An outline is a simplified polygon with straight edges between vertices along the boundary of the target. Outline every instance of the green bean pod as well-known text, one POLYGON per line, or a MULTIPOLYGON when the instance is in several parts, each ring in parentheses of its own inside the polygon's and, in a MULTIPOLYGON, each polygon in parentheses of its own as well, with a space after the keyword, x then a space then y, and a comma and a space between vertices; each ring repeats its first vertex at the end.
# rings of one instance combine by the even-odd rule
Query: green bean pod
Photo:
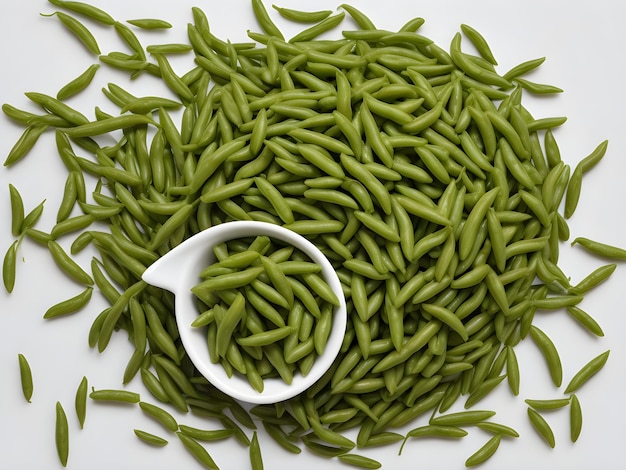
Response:
POLYGON ((31 368, 26 357, 22 354, 18 354, 18 360, 20 373, 21 385, 23 394, 26 401, 30 403, 32 398, 33 390, 33 381, 31 368))
POLYGON ((67 466, 69 454, 69 428, 66 414, 60 402, 56 401, 56 414, 55 435, 55 439, 58 457, 63 467, 67 466))

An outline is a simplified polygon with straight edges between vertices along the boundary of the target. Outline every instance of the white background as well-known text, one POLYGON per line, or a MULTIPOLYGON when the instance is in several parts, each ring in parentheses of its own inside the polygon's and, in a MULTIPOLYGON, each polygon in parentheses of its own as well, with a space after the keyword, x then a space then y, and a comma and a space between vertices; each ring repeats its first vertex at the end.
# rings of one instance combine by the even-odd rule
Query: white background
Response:
MULTIPOLYGON (((520 2, 446 0, 419 2, 406 0, 356 1, 352 3, 368 14, 380 28, 395 29, 417 15, 427 19, 421 31, 445 49, 462 22, 475 27, 487 38, 503 72, 522 61, 545 56, 547 62, 530 78, 564 88, 564 94, 525 103, 537 117, 568 115, 568 122, 555 133, 564 159, 573 166, 603 140, 610 139, 606 159, 584 177, 581 202, 570 224, 572 237, 585 236, 626 247, 624 214, 626 161, 624 71, 626 35, 623 27, 624 3, 613 0, 586 2, 527 0, 520 2)), ((49 306, 78 292, 77 286, 62 276, 44 249, 26 241, 18 253, 17 283, 12 296, 0 291, 0 469, 60 468, 54 444, 55 401, 62 401, 69 417, 71 446, 68 469, 197 468, 178 440, 143 415, 139 408, 89 403, 85 430, 79 430, 73 409, 74 392, 84 374, 95 388, 121 388, 123 370, 133 349, 122 333, 115 335, 108 349, 102 355, 87 346, 87 333, 93 319, 104 304, 97 294, 87 310, 68 318, 45 322, 41 317, 49 306), (21 397, 17 354, 24 353, 32 365, 35 389, 31 405, 21 397), (168 437, 171 444, 156 450, 135 439, 132 429, 139 428, 168 437)), ((522 436, 517 440, 504 439, 498 452, 482 469, 622 469, 625 452, 624 364, 626 360, 624 293, 626 266, 620 265, 611 279, 590 294, 581 306, 599 321, 607 335, 601 339, 590 336, 561 311, 537 315, 536 322, 554 341, 563 359, 564 383, 588 360, 609 348, 612 352, 606 368, 578 392, 584 415, 583 433, 575 446, 570 443, 566 409, 547 414, 556 436, 556 449, 549 449, 528 425, 524 398, 559 398, 562 392, 552 386, 543 360, 531 340, 516 348, 522 372, 521 394, 515 399, 504 384, 478 407, 497 410, 495 420, 515 427, 522 436)), ((0 102, 32 110, 22 92, 37 91, 52 94, 96 60, 53 19, 38 15, 53 10, 44 0, 3 1, 0 22, 0 102)), ((184 41, 192 6, 204 7, 215 35, 235 41, 246 40, 246 29, 258 30, 248 0, 205 1, 101 0, 95 3, 120 20, 147 17, 165 18, 175 25, 170 32, 144 34, 143 44, 184 41)), ((8 184, 13 183, 22 194, 27 211, 46 198, 46 210, 38 228, 50 230, 63 190, 65 171, 55 152, 52 135, 46 135, 26 159, 11 169, 0 169, 0 246, 3 255, 11 241, 8 184)), ((485 442, 488 435, 473 429, 463 441, 411 441, 400 457, 395 446, 361 452, 381 460, 384 468, 404 469, 415 468, 446 469, 464 468, 465 459, 485 442)), ((340 462, 324 460, 305 451, 296 457, 280 449, 261 433, 262 451, 267 469, 308 468, 346 468, 340 462)), ((123 75, 103 69, 87 92, 69 102, 92 118, 95 104, 111 112, 115 109, 98 90, 111 80, 141 94, 164 93, 162 89, 137 88, 142 81, 127 85, 123 75)), ((560 264, 574 283, 605 262, 563 243, 560 264)), ((247 450, 232 440, 208 447, 222 469, 249 468, 247 450)), ((2 115, 0 119, 0 161, 4 158, 22 131, 2 115)), ((113 32, 95 24, 92 29, 105 53, 121 47, 113 32)), ((309 9, 336 8, 338 4, 327 0, 307 1, 284 0, 281 6, 309 9)), ((191 416, 178 416, 181 423, 203 426, 203 422, 191 416)), ((189 61, 175 61, 178 73, 188 71, 189 61)), ((140 381, 135 379, 127 388, 143 392, 140 381)), ((79 259, 88 268, 89 253, 79 259)), ((281 26, 286 23, 271 12, 281 26)))

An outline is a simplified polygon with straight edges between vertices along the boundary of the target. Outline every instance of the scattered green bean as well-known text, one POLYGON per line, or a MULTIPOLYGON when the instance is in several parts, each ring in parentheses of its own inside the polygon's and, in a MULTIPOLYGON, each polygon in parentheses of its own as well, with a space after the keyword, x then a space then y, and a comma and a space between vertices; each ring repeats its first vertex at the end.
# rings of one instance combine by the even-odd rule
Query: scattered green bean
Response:
POLYGON ((565 389, 565 393, 573 393, 577 390, 593 376, 601 370, 607 362, 610 352, 609 350, 595 357, 582 367, 572 378, 565 389))
POLYGON ((83 429, 86 418, 87 405, 88 387, 88 379, 85 377, 83 377, 77 389, 75 397, 75 409, 76 413, 81 429, 83 429))
POLYGON ((127 23, 142 29, 168 29, 172 27, 171 23, 164 20, 147 18, 140 19, 135 19, 127 20, 127 23))
POLYGON ((138 429, 134 429, 134 432, 137 437, 148 444, 160 447, 167 445, 168 441, 156 435, 138 429))
POLYGON ((537 432, 542 438, 551 448, 555 448, 555 437, 553 432, 551 428, 545 419, 536 411, 532 408, 528 407, 527 412, 530 421, 534 428, 537 432))
POLYGON ((22 354, 18 354, 18 359, 20 374, 23 395, 27 402, 31 402, 33 391, 33 383, 32 372, 30 366, 26 357, 22 354))
POLYGON ((57 401, 56 404, 56 412, 55 439, 58 456, 63 467, 67 466, 69 451, 69 429, 67 417, 61 403, 57 401))
POLYGON ((576 442, 578 439, 582 430, 582 421, 583 423, 582 411, 579 400, 575 394, 572 394, 570 401, 570 437, 572 442, 576 442))
POLYGON ((465 463, 466 467, 472 467, 480 464, 484 462, 490 458, 495 453, 498 448, 501 441, 501 437, 498 433, 492 437, 479 449, 467 459, 465 463))
POLYGON ((59 11, 58 11, 50 15, 43 15, 48 16, 56 15, 64 26, 76 36, 87 48, 91 52, 95 55, 100 55, 100 49, 96 40, 92 33, 87 28, 85 25, 75 18, 59 11))

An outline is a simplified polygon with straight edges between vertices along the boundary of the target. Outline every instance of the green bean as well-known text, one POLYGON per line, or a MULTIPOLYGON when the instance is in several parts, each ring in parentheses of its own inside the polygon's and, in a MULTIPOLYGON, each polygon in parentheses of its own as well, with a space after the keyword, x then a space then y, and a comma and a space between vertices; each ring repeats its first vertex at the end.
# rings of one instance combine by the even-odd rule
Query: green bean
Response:
POLYGON ((580 308, 576 306, 568 306, 567 309, 568 313, 574 317, 578 323, 579 323, 586 329, 593 334, 601 337, 605 335, 602 329, 595 319, 586 312, 580 308))
POLYGON ((567 121, 567 117, 550 117, 546 118, 538 119, 531 121, 527 126, 529 132, 533 132, 541 130, 550 130, 554 128, 563 125, 567 121))
POLYGON ((339 460, 346 464, 361 468, 368 469, 377 469, 382 467, 381 463, 374 459, 360 455, 354 454, 342 454, 338 456, 339 460))
POLYGON ((140 401, 139 404, 140 407, 145 413, 154 418, 166 428, 171 431, 174 432, 178 430, 178 424, 175 418, 169 413, 165 410, 155 405, 146 402, 140 401))
POLYGON ((283 35, 275 24, 271 19, 266 9, 261 0, 253 0, 252 3, 254 14, 256 18, 264 32, 271 36, 276 37, 280 39, 284 39, 283 35))
POLYGON ((221 440, 229 437, 233 435, 234 433, 232 429, 206 430, 199 429, 184 425, 180 424, 179 428, 181 432, 196 440, 203 441, 208 441, 221 440))
POLYGON ((75 397, 75 409, 76 413, 79 423, 81 429, 83 429, 86 418, 87 395, 88 393, 88 381, 86 377, 83 377, 77 389, 75 397))
POLYGON ((455 438, 460 438, 465 437, 468 433, 463 429, 457 426, 449 425, 430 424, 424 426, 418 427, 410 430, 405 437, 399 452, 400 454, 402 451, 404 446, 409 438, 432 437, 455 438))
POLYGON ((572 394, 570 402, 570 438, 572 442, 576 442, 580 435, 582 428, 583 417, 582 416, 582 411, 579 400, 575 394, 572 394))
POLYGON ((461 37, 461 33, 456 33, 452 41, 450 48, 450 54, 455 64, 471 77, 486 84, 497 86, 504 88, 510 87, 510 82, 503 77, 485 68, 483 68, 472 61, 462 53, 460 47, 461 37))
POLYGON ((557 309, 574 305, 576 305, 582 301, 583 299, 582 295, 564 295, 562 296, 553 296, 542 299, 533 300, 532 303, 533 306, 539 309, 557 309))
POLYGON ((149 249, 156 249, 166 242, 169 237, 186 222, 194 209, 194 205, 188 204, 179 209, 173 214, 160 226, 159 230, 155 233, 153 238, 150 242, 149 249))
POLYGON ((464 405, 465 409, 470 408, 476 403, 482 399, 503 381, 506 375, 502 375, 496 377, 490 378, 481 383, 478 386, 468 397, 464 405))
POLYGON ((154 446, 161 447, 167 445, 168 441, 156 435, 138 429, 134 429, 134 433, 138 438, 147 443, 154 446))
POLYGON ((480 55, 486 60, 492 64, 497 66, 497 63, 489 46, 485 39, 480 33, 470 26, 466 24, 462 24, 461 27, 462 32, 467 36, 476 48, 480 55))
POLYGON ((424 310, 426 312, 438 319, 448 326, 453 330, 458 333, 461 338, 466 342, 468 339, 468 334, 464 325, 453 312, 446 308, 433 304, 422 304, 421 306, 424 310))
POLYGON ((125 24, 121 22, 117 21, 113 25, 116 32, 122 41, 126 43, 134 53, 133 55, 140 61, 145 61, 146 57, 145 52, 138 38, 134 32, 125 24))
POLYGON ((126 403, 140 403, 140 396, 138 393, 125 390, 112 390, 102 389, 100 390, 95 390, 90 393, 89 396, 92 400, 110 401, 126 403))
POLYGON ((34 119, 38 116, 34 114, 20 109, 19 109, 12 105, 6 103, 2 105, 2 109, 5 115, 20 124, 27 125, 34 119))
POLYGON ((348 438, 340 434, 322 426, 320 422, 316 419, 310 417, 309 421, 314 433, 323 441, 346 450, 350 450, 355 447, 355 443, 348 438))
POLYGON ((94 77, 100 66, 99 64, 93 64, 87 68, 87 69, 74 79, 62 87, 57 93, 56 98, 60 100, 65 100, 81 92, 92 82, 94 77))
POLYGON ((575 169, 568 184, 567 189, 565 206, 564 213, 565 218, 570 218, 573 214, 577 206, 580 195, 583 175, 582 166, 578 165, 575 169))
POLYGON ((158 65, 161 72, 161 76, 163 80, 170 89, 185 102, 189 102, 193 100, 193 95, 187 86, 178 75, 176 75, 166 57, 161 54, 156 54, 152 53, 153 57, 157 60, 158 65))
POLYGON ((56 221, 57 223, 67 219, 74 207, 77 201, 77 194, 76 179, 71 172, 67 177, 65 186, 61 203, 57 213, 57 217, 56 221))
POLYGON ((477 236, 480 225, 485 218, 488 210, 493 203, 498 193, 499 188, 495 188, 484 194, 472 209, 464 225, 459 238, 459 255, 461 260, 466 259, 469 255, 477 236))
POLYGON ((570 404, 570 398, 564 398, 560 399, 554 399, 542 400, 526 399, 525 402, 531 407, 537 410, 543 410, 556 409, 564 407, 570 404))
POLYGON ((536 411, 532 408, 528 407, 527 411, 530 422, 538 433, 549 446, 553 448, 555 447, 555 437, 553 432, 546 420, 536 411))
POLYGON ((484 462, 490 458, 494 454, 498 448, 501 440, 500 434, 497 434, 492 437, 479 449, 467 459, 465 463, 466 467, 472 467, 480 464, 484 462))
POLYGON ((154 397, 161 401, 166 403, 170 401, 169 396, 164 389, 162 385, 154 374, 148 370, 143 367, 140 371, 142 382, 154 397))
POLYGON ((485 421, 496 414, 494 413, 496 412, 483 410, 474 410, 470 411, 464 411, 452 413, 435 417, 430 420, 430 425, 437 426, 454 426, 458 427, 468 425, 473 425, 485 421))
POLYGON ((10 150, 3 164, 5 166, 10 166, 23 158, 32 149, 39 138, 48 128, 48 125, 44 124, 33 124, 28 126, 18 140, 10 150))
POLYGON ((252 470, 262 470, 264 467, 260 448, 256 431, 254 431, 250 446, 249 452, 249 456, 252 470))
POLYGON ((352 18, 362 30, 375 30, 376 28, 372 21, 363 13, 359 10, 352 6, 348 4, 341 4, 340 8, 344 9, 352 18))
POLYGON ((182 106, 180 102, 165 98, 147 96, 145 97, 137 98, 127 103, 121 108, 121 114, 130 111, 137 114, 145 114, 160 108, 169 109, 178 109, 182 106))
POLYGON ((85 46, 89 51, 95 55, 100 55, 100 49, 96 40, 92 33, 80 21, 73 17, 64 13, 57 11, 50 15, 41 15, 44 16, 51 16, 56 15, 64 26, 78 38, 85 46))
POLYGON ((128 360, 123 376, 123 380, 122 382, 124 385, 130 382, 134 377, 145 362, 146 358, 144 350, 136 349, 128 360))
POLYGON ((345 16, 345 12, 338 12, 340 13, 330 16, 329 16, 312 26, 300 32, 288 40, 292 44, 300 42, 311 41, 324 33, 331 30, 340 24, 343 20, 345 16))
POLYGON ((87 287, 80 293, 68 299, 58 303, 47 309, 43 317, 44 319, 48 319, 73 313, 83 308, 90 301, 93 290, 93 287, 87 287))
POLYGON ((24 206, 22 198, 18 190, 11 184, 9 184, 9 188, 11 209, 11 232, 15 237, 19 236, 22 230, 22 226, 24 225, 24 206))
POLYGON ((542 84, 537 83, 517 77, 513 80, 517 83, 523 88, 528 91, 532 93, 539 94, 547 94, 560 93, 564 91, 560 88, 552 85, 542 84))
POLYGON ((608 145, 608 141, 604 140, 588 155, 580 161, 579 165, 581 166, 583 173, 587 172, 595 166, 604 156, 606 152, 608 145))
POLYGON ((89 286, 93 285, 93 280, 65 251, 60 244, 55 241, 51 240, 48 243, 48 248, 56 264, 70 277, 80 283, 89 286))
POLYGON ((599 242, 583 237, 578 237, 571 242, 571 245, 580 244, 584 248, 593 253, 603 257, 615 259, 626 259, 626 250, 618 247, 599 242))
POLYGON ((595 357, 583 366, 572 378, 565 389, 565 393, 573 393, 576 391, 594 375, 602 369, 607 362, 610 352, 609 350, 595 357))
POLYGON ((558 388, 562 382, 562 367, 560 358, 554 344, 546 334, 537 327, 531 325, 530 332, 532 338, 540 349, 547 363, 552 380, 558 388))
MULTIPOLYGON (((144 303, 143 308, 146 315, 147 324, 152 334, 152 337, 157 346, 168 356, 177 363, 179 362, 179 354, 172 338, 162 324, 156 311, 149 303, 144 303)), ((125 293, 129 293, 128 289, 125 293)))
POLYGON ((511 390, 513 394, 517 396, 519 394, 520 380, 520 375, 517 357, 513 348, 507 345, 506 350, 506 361, 507 379, 511 390))
POLYGON ((323 20, 332 14, 332 10, 308 11, 303 11, 280 7, 273 5, 271 6, 284 18, 293 21, 303 23, 316 23, 323 20))
POLYGON ((58 457, 62 465, 66 468, 69 454, 69 429, 67 417, 61 403, 57 401, 56 404, 56 414, 55 435, 55 439, 58 457))
POLYGON ((482 429, 495 434, 499 434, 516 438, 519 437, 519 433, 513 429, 507 426, 501 424, 490 422, 482 422, 475 425, 481 429, 482 429))
POLYGON ((160 19, 143 18, 141 19, 137 19, 127 20, 127 23, 142 29, 168 29, 173 26, 168 22, 160 19))
POLYGON ((64 8, 70 11, 81 14, 89 18, 97 21, 105 25, 112 25, 116 22, 111 16, 102 10, 92 5, 83 2, 59 0, 49 0, 50 3, 58 7, 64 8))
POLYGON ((126 114, 99 121, 94 121, 82 124, 75 127, 61 129, 63 132, 72 138, 87 137, 105 134, 117 130, 143 124, 154 124, 154 121, 149 117, 139 114, 126 114))
POLYGON ((24 397, 29 404, 32 398, 33 390, 33 381, 31 368, 27 359, 23 354, 18 354, 18 360, 20 373, 21 385, 22 390, 24 397))
POLYGON ((617 267, 617 264, 607 264, 596 269, 579 282, 577 285, 570 289, 570 292, 577 295, 581 295, 586 293, 590 290, 606 280, 610 277, 617 267))
POLYGON ((529 72, 538 67, 545 61, 545 57, 541 57, 543 58, 534 59, 524 62, 514 67, 504 74, 502 77, 510 81, 516 78, 529 72))

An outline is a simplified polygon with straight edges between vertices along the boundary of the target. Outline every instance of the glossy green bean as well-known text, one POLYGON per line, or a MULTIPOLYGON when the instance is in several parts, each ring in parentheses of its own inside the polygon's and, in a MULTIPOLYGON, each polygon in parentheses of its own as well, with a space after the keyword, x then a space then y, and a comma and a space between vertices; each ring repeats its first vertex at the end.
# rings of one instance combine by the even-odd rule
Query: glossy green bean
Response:
POLYGON ((91 298, 93 290, 92 286, 86 288, 78 294, 66 300, 60 302, 48 308, 44 314, 43 318, 48 319, 70 314, 78 311, 85 307, 91 298))
POLYGON ((626 259, 626 250, 618 247, 599 242, 583 237, 578 237, 571 242, 572 247, 573 245, 578 244, 592 253, 596 254, 603 257, 615 259, 626 259))
POLYGON ((100 49, 94 36, 85 25, 75 18, 59 11, 58 11, 50 15, 42 15, 45 16, 57 16, 63 25, 79 39, 92 54, 97 55, 100 55, 100 49))
POLYGON ((291 38, 289 39, 289 43, 295 43, 308 41, 312 41, 320 35, 331 30, 340 24, 343 20, 346 14, 342 11, 334 15, 329 16, 312 26, 301 31, 291 38))
POLYGON ((583 417, 582 412, 581 406, 578 398, 574 393, 570 400, 570 438, 572 442, 576 442, 578 439, 582 430, 583 417))
POLYGON ((83 2, 59 0, 48 0, 51 4, 82 15, 106 25, 112 25, 116 22, 109 14, 94 6, 83 2))
POLYGON ((553 383, 558 387, 562 384, 562 366, 560 357, 552 340, 541 330, 538 327, 531 325, 530 332, 531 337, 540 349, 547 363, 553 383))
POLYGON ((142 441, 154 446, 162 447, 168 444, 167 440, 161 437, 151 433, 138 429, 134 429, 135 435, 142 441))
POLYGON ((63 467, 67 466, 69 454, 69 428, 66 414, 61 403, 57 401, 56 404, 55 439, 58 457, 63 467))
POLYGON ((142 29, 168 29, 172 27, 171 23, 164 20, 148 18, 142 18, 136 19, 127 20, 127 23, 142 29))
POLYGON ((60 100, 65 100, 83 91, 93 80, 100 66, 99 64, 91 64, 85 71, 65 85, 57 92, 56 98, 60 100))
POLYGON ((30 403, 32 398, 33 390, 33 380, 31 368, 28 361, 22 353, 18 354, 18 359, 22 392, 26 401, 30 403))
POLYGON ((600 337, 604 336, 604 332, 598 322, 586 312, 577 306, 568 306, 567 309, 568 313, 575 318, 578 323, 579 323, 586 329, 593 334, 600 337))
POLYGON ((101 390, 95 390, 89 393, 89 397, 93 400, 110 401, 126 403, 140 403, 140 394, 126 390, 111 390, 103 389, 101 390))
POLYGON ((555 437, 553 432, 551 428, 545 419, 536 411, 532 408, 528 407, 527 412, 530 421, 534 428, 542 438, 551 448, 555 448, 555 437))
POLYGON ((382 467, 381 463, 375 459, 360 455, 346 453, 338 456, 338 459, 342 462, 359 468, 370 469, 377 469, 382 467))
POLYGON ((9 152, 3 164, 5 166, 10 166, 25 157, 35 145, 39 138, 48 128, 48 124, 32 124, 26 128, 18 140, 9 151, 9 152))
POLYGON ((71 278, 82 284, 89 286, 93 285, 94 282, 91 276, 85 271, 69 256, 58 242, 51 240, 48 243, 48 247, 53 259, 60 269, 71 278))
POLYGON ((168 412, 162 408, 152 404, 146 402, 140 401, 139 404, 140 408, 147 414, 155 419, 167 429, 173 432, 177 431, 179 427, 177 422, 175 418, 168 412))
POLYGON ((86 418, 87 408, 88 383, 88 379, 84 376, 81 380, 77 389, 75 396, 75 409, 76 413, 79 423, 81 429, 83 429, 86 418))
POLYGON ((252 6, 254 14, 258 22, 261 27, 268 35, 276 37, 280 39, 284 39, 284 36, 276 25, 271 19, 266 9, 261 0, 252 0, 252 6))
POLYGON ((608 350, 593 358, 587 363, 574 375, 568 384, 565 389, 565 393, 573 393, 576 391, 593 376, 601 370, 607 362, 610 352, 608 350))
POLYGON ((483 463, 487 460, 494 455, 498 448, 501 440, 500 434, 497 434, 492 437, 479 449, 467 459, 465 463, 466 467, 472 467, 483 463))

